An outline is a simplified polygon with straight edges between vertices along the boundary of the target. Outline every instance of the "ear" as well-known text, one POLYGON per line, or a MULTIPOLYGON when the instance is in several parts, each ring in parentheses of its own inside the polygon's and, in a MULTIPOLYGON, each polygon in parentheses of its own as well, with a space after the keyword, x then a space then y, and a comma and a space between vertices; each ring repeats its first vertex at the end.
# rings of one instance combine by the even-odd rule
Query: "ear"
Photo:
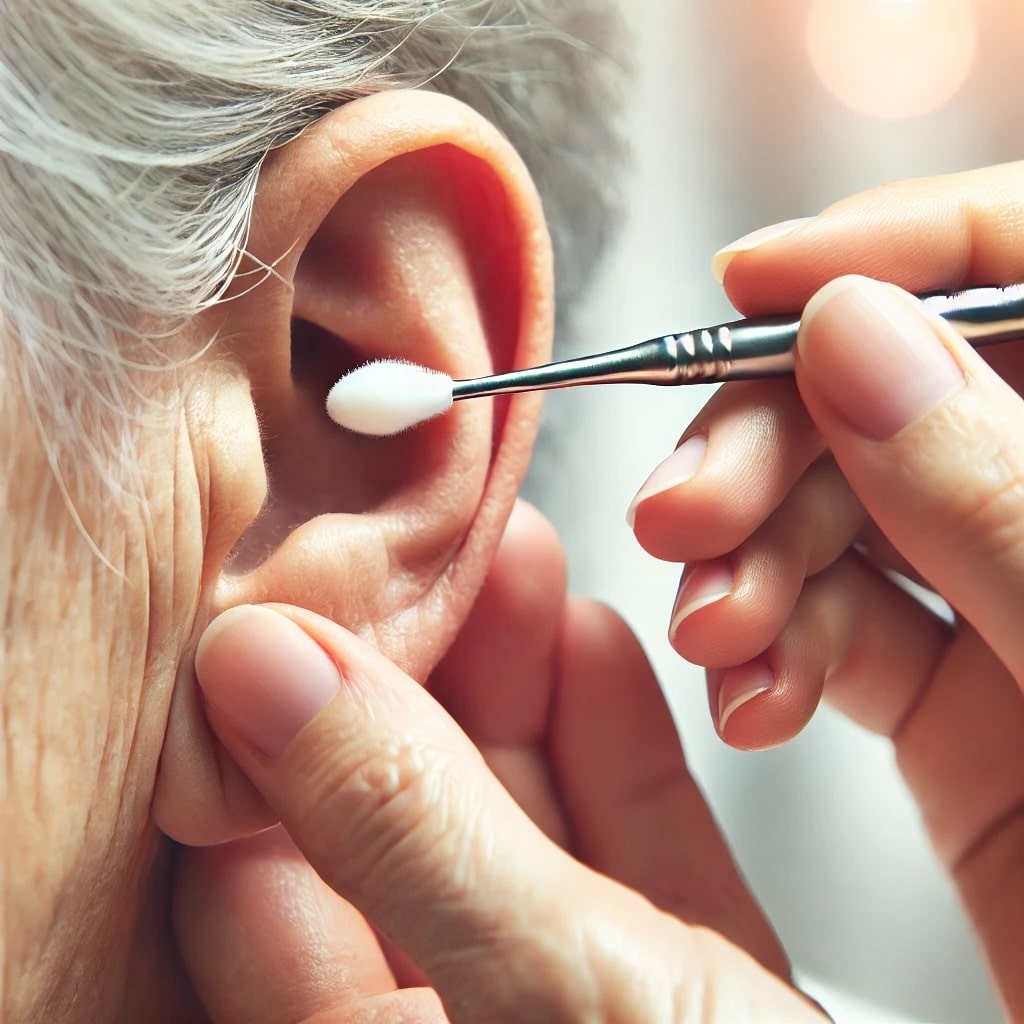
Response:
POLYGON ((388 657, 422 680, 445 651, 472 605, 526 469, 539 411, 538 396, 462 402, 445 416, 392 439, 369 439, 345 433, 324 412, 325 395, 341 373, 371 358, 399 356, 464 378, 547 360, 552 330, 551 252, 540 204, 524 167, 505 139, 476 113, 447 97, 418 91, 395 91, 350 101, 271 156, 260 175, 248 249, 229 296, 198 327, 220 340, 199 366, 186 413, 201 478, 205 477, 206 535, 199 609, 191 642, 179 669, 154 797, 154 819, 171 838, 194 845, 221 842, 270 824, 270 814, 208 730, 192 669, 193 646, 211 617, 237 603, 281 602, 311 608, 373 641, 388 657))

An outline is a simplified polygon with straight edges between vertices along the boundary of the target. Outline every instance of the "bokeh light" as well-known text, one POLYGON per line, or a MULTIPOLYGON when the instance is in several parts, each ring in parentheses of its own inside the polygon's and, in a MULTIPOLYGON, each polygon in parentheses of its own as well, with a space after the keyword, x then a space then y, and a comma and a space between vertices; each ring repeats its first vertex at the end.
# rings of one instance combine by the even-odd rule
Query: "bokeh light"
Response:
POLYGON ((977 25, 970 0, 812 0, 806 35, 809 58, 823 86, 841 103, 860 114, 877 119, 896 120, 921 116, 942 108, 958 93, 970 74, 977 47, 977 25))

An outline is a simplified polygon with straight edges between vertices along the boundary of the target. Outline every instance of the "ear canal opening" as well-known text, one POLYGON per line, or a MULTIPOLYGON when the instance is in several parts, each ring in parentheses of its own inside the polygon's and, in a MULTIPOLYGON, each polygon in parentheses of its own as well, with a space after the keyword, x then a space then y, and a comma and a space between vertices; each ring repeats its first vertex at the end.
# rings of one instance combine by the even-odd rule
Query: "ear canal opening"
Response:
POLYGON ((296 389, 311 396, 326 399, 327 391, 338 379, 365 361, 365 357, 344 339, 337 337, 325 328, 302 318, 293 318, 291 326, 291 360, 292 378, 296 389))
POLYGON ((268 495, 261 513, 241 537, 225 564, 226 574, 239 577, 262 567, 296 528, 324 514, 363 514, 385 507, 403 491, 433 479, 447 456, 449 443, 437 443, 437 437, 449 435, 453 424, 424 424, 420 429, 390 438, 367 437, 343 430, 328 417, 325 407, 327 393, 340 376, 366 361, 366 353, 323 327, 298 317, 293 320, 291 345, 293 397, 288 414, 264 429, 263 448, 268 481, 268 495))
POLYGON ((356 436, 346 437, 325 413, 326 394, 337 379, 365 360, 354 346, 318 325, 296 316, 291 323, 291 364, 294 399, 289 417, 272 428, 265 427, 263 449, 268 478, 268 495, 261 513, 240 539, 226 562, 225 571, 234 576, 250 573, 270 558, 296 526, 321 514, 365 511, 379 498, 353 483, 351 448, 364 440, 356 436))

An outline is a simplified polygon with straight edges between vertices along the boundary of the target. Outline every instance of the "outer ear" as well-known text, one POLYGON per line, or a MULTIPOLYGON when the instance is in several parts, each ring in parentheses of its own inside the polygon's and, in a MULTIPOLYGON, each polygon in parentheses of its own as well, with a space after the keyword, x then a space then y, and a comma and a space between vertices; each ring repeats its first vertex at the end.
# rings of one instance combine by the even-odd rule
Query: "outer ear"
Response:
POLYGON ((540 409, 537 396, 460 403, 450 414, 394 439, 368 439, 344 433, 323 412, 326 393, 342 371, 374 357, 404 357, 462 378, 542 361, 549 356, 552 324, 551 252, 538 198, 518 157, 500 134, 471 109, 435 93, 396 91, 355 100, 329 115, 270 157, 260 177, 247 257, 227 300, 200 327, 222 339, 197 371, 191 437, 208 480, 203 586, 192 640, 180 666, 154 799, 155 821, 171 838, 194 845, 224 841, 270 824, 269 813, 207 728, 192 670, 193 645, 212 616, 235 604, 277 601, 308 607, 371 639, 405 670, 423 679, 444 652, 473 603, 526 467, 540 409))

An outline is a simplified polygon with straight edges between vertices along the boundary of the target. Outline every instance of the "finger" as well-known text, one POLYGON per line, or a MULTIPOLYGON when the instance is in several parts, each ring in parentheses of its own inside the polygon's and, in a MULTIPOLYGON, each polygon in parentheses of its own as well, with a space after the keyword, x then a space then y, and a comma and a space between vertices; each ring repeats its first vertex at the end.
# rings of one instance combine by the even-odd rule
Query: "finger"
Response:
POLYGON ((692 663, 710 667, 726 667, 747 662, 766 649, 788 622, 807 578, 823 570, 841 556, 859 536, 865 526, 865 513, 831 459, 819 459, 804 475, 772 516, 747 540, 726 557, 687 565, 675 603, 669 628, 670 641, 677 652, 692 663))
POLYGON ((1018 610, 1024 598, 1024 452, 1016 442, 1024 427, 1024 408, 1019 397, 940 319, 925 316, 916 301, 894 288, 859 278, 841 278, 825 287, 807 307, 798 343, 797 376, 803 398, 850 485, 880 528, 912 565, 981 633, 1019 680, 1024 678, 1024 643, 1021 639, 1018 610))
POLYGON ((1017 162, 953 175, 899 182, 864 191, 839 202, 795 230, 743 251, 725 251, 715 258, 732 302, 747 315, 802 309, 813 293, 838 275, 856 274, 891 282, 913 292, 952 289, 972 284, 1013 283, 1024 279, 1024 224, 1020 217, 1024 163, 1017 162))
POLYGON ((769 517, 824 448, 791 381, 770 380, 738 383, 719 389, 690 426, 676 451, 658 467, 637 494, 627 516, 641 545, 656 558, 681 562, 710 559, 731 552, 769 517))
POLYGON ((370 647, 329 621, 300 609, 239 608, 223 614, 207 632, 198 649, 196 667, 213 728, 263 794, 317 872, 426 970, 454 1021, 545 1019, 580 972, 572 961, 574 940, 559 899, 576 907, 581 883, 564 854, 541 834, 487 770, 476 749, 426 691, 370 647), (536 976, 529 990, 511 964, 536 976), (554 971, 547 961, 567 957, 554 971), (551 889, 538 891, 539 878, 551 889))
POLYGON ((740 876, 702 794, 686 767, 678 731, 648 659, 628 626, 610 608, 575 599, 570 602, 560 646, 561 672, 552 715, 550 749, 572 826, 573 850, 588 864, 642 893, 660 908, 691 924, 706 926, 730 939, 780 976, 788 976, 788 964, 777 939, 740 876))
POLYGON ((214 621, 198 647, 196 668, 214 731, 266 798, 318 874, 412 955, 429 975, 453 1024, 590 1019, 659 1021, 699 1019, 722 1024, 742 1019, 819 1019, 807 1004, 745 954, 709 931, 688 929, 630 890, 584 868, 543 836, 490 774, 473 745, 423 688, 356 637, 318 615, 282 606, 234 608, 214 621))
MULTIPOLYGON (((743 749, 764 749, 790 740, 807 724, 819 704, 825 682, 855 677, 867 666, 887 664, 886 677, 921 686, 946 641, 946 626, 855 554, 850 554, 807 582, 786 626, 763 654, 740 666, 708 671, 709 704, 720 735, 731 745, 743 749)), ((906 694, 894 687, 886 691, 872 690, 871 703, 861 702, 856 718, 877 731, 886 731, 910 701, 906 694)))
POLYGON ((412 1020, 440 1024, 446 1019, 433 992, 395 992, 395 983, 373 934, 363 918, 320 880, 279 827, 251 838, 220 846, 181 850, 174 892, 175 931, 184 963, 213 1024, 279 1024, 283 1021, 358 1022, 412 1020))
MULTIPOLYGON (((814 695, 824 688, 827 700, 865 728, 892 738, 900 768, 918 804, 935 850, 952 875, 983 943, 1012 1020, 1024 1014, 1024 980, 1019 971, 1018 925, 1024 912, 1024 877, 1019 869, 1024 832, 1024 703, 1010 674, 971 628, 953 631, 922 606, 852 554, 810 582, 783 640, 771 653, 777 686, 814 695)), ((722 731, 737 746, 759 746, 792 730, 769 692, 738 709, 722 731)))
POLYGON ((960 629, 950 651, 900 723, 895 738, 898 764, 917 802, 939 857, 950 871, 984 949, 1010 1021, 1024 1019, 1024 976, 1020 968, 1020 922, 1024 916, 1024 874, 1021 870, 1024 829, 1024 704, 1012 676, 972 629, 960 629))
POLYGON ((564 846, 567 841, 565 823, 554 788, 543 743, 551 704, 555 667, 554 653, 566 599, 566 568, 564 554, 554 529, 537 510, 523 502, 518 502, 499 546, 483 588, 456 641, 430 678, 429 689, 478 747, 493 772, 520 805, 550 838, 564 846))

